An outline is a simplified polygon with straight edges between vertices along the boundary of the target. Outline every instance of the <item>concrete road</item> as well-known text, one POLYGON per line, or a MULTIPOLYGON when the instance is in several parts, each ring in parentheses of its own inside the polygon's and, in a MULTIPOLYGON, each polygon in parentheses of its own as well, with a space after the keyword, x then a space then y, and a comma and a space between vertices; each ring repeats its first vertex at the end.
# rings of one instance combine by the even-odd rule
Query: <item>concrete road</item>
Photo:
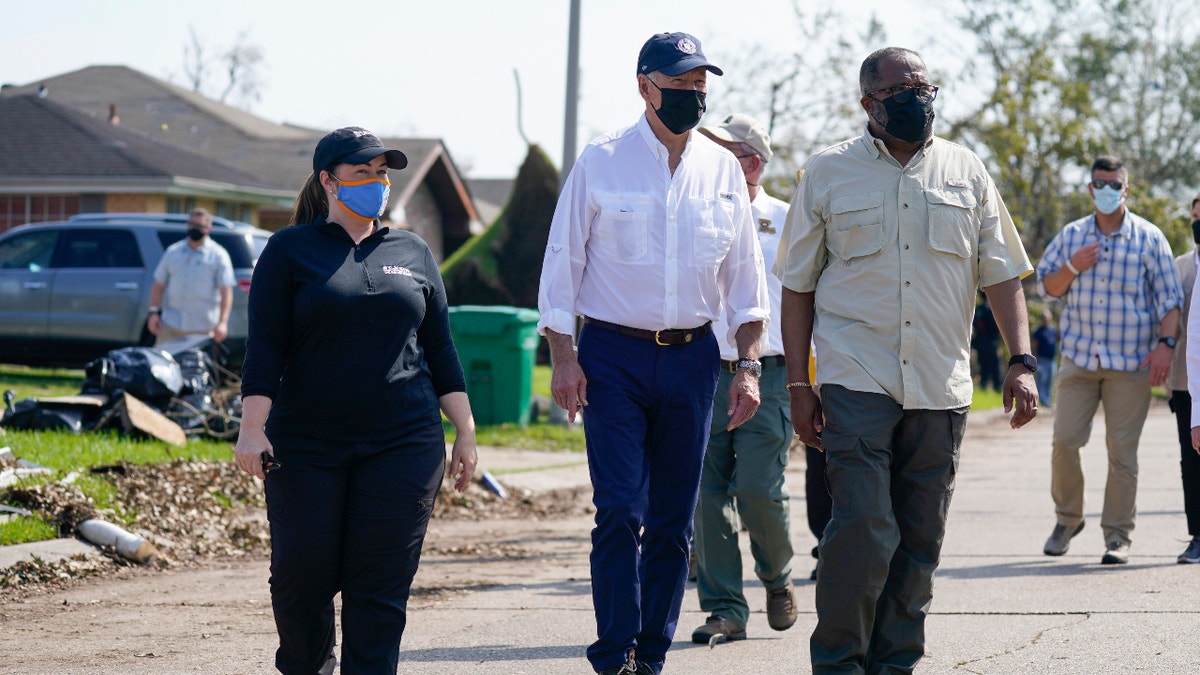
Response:
MULTIPOLYGON (((1200 673, 1200 566, 1175 564, 1187 541, 1174 421, 1164 404, 1153 405, 1142 441, 1138 520, 1128 566, 1100 566, 1104 545, 1098 522, 1106 471, 1102 417, 1084 454, 1087 482, 1087 525, 1065 557, 1044 557, 1041 546, 1055 523, 1049 493, 1051 410, 1025 429, 1013 432, 996 413, 970 417, 928 629, 928 653, 918 673, 1055 674, 1200 673)), ((594 637, 588 566, 589 517, 534 521, 442 521, 432 527, 402 650, 400 672, 416 674, 554 674, 591 672, 583 653, 594 637)), ((92 582, 76 589, 0 605, 0 671, 30 673, 270 673, 275 638, 262 560, 92 582)), ((667 658, 666 673, 809 673, 807 640, 815 622, 809 551, 816 542, 806 529, 802 458, 796 455, 788 477, 793 496, 794 575, 801 616, 791 631, 773 632, 766 626, 763 589, 754 577, 745 536, 747 591, 753 608, 748 640, 711 648, 688 643, 691 630, 705 621, 691 583, 687 589, 676 644, 667 658)), ((510 486, 540 489, 586 484, 587 473, 579 455, 495 451, 483 454, 480 464, 510 486)))

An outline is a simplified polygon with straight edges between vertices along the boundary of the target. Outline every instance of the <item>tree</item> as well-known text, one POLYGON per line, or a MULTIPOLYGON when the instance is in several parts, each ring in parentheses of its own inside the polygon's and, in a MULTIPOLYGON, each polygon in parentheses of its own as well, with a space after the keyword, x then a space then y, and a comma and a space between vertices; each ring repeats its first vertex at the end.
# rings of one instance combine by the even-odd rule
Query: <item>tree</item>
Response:
POLYGON ((964 0, 959 26, 976 38, 980 63, 966 66, 973 83, 995 77, 989 93, 979 108, 952 122, 946 135, 972 146, 987 161, 1032 256, 1037 258, 1061 225, 1092 210, 1084 186, 1092 160, 1101 153, 1121 156, 1131 169, 1131 207, 1161 227, 1179 252, 1190 238, 1190 229, 1182 216, 1200 180, 1200 43, 1185 36, 1196 33, 1195 11, 1187 0, 1098 0, 1089 4, 1075 0, 964 0))
MULTIPOLYGON (((769 162, 764 182, 768 190, 778 195, 790 195, 795 185, 795 171, 809 155, 831 144, 861 132, 862 112, 858 105, 858 71, 862 58, 886 41, 884 28, 872 15, 859 33, 847 30, 848 20, 837 10, 827 7, 811 13, 805 11, 800 0, 793 0, 791 19, 796 37, 787 44, 800 45, 791 51, 771 51, 762 43, 739 45, 734 52, 721 55, 718 62, 725 64, 727 72, 748 73, 749 77, 734 78, 722 89, 716 116, 721 119, 734 111, 749 114, 767 126, 776 158, 769 162)), ((782 17, 764 20, 773 25, 787 21, 782 17)))
POLYGON ((216 99, 223 103, 231 103, 230 97, 235 94, 242 107, 248 108, 261 99, 262 80, 261 71, 265 64, 261 49, 249 42, 248 30, 243 30, 230 48, 214 56, 210 55, 196 33, 194 27, 189 26, 190 42, 184 45, 183 56, 183 71, 186 82, 193 92, 211 96, 212 84, 209 74, 213 69, 225 74, 225 83, 216 99))

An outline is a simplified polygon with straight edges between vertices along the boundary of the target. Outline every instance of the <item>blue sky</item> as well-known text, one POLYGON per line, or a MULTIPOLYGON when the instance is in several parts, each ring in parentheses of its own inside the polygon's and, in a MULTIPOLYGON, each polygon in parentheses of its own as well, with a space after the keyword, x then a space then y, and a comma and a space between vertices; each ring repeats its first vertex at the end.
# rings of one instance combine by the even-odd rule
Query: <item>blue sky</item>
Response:
MULTIPOLYGON (((376 3, 336 3, 307 0, 210 0, 204 4, 155 0, 59 0, 55 2, 10 3, 4 10, 6 29, 0 41, 0 83, 24 84, 91 65, 125 65, 183 85, 183 50, 192 27, 210 53, 230 47, 241 32, 264 53, 261 100, 248 109, 266 119, 318 128, 361 125, 383 135, 443 138, 456 162, 474 177, 514 176, 526 150, 517 126, 516 68, 522 82, 523 128, 530 141, 540 144, 556 164, 561 162, 569 0, 473 0, 376 3)), ((656 0, 583 0, 578 148, 599 133, 631 123, 641 111, 634 75, 637 51, 652 33, 680 30, 698 35, 710 60, 745 49, 789 48, 787 30, 793 25, 790 0, 695 0, 685 3, 656 0)), ((872 11, 886 24, 891 42, 924 50, 931 69, 936 65, 926 45, 945 3, 940 0, 843 0, 839 5, 858 31, 872 11)), ((720 110, 721 78, 710 79, 710 110, 720 110)))

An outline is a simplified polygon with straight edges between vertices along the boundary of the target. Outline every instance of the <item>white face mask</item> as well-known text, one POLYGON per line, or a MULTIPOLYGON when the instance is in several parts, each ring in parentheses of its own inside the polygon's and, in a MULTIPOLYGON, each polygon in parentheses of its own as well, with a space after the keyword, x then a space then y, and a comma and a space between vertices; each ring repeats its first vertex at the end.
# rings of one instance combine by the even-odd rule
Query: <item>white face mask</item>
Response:
POLYGON ((1093 188, 1093 201, 1098 211, 1106 215, 1114 213, 1120 206, 1123 199, 1123 190, 1118 190, 1108 186, 1100 188, 1093 188))

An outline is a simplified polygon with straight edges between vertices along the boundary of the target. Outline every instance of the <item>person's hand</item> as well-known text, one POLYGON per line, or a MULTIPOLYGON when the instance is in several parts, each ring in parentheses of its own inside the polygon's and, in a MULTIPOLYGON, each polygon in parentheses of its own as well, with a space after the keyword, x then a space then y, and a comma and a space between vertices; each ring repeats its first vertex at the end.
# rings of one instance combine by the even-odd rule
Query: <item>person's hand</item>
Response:
POLYGON ((1193 449, 1200 453, 1200 426, 1191 428, 1191 441, 1193 449))
POLYGON ((1169 375, 1173 356, 1173 349, 1160 342, 1141 363, 1139 367, 1143 369, 1149 367, 1149 373, 1148 380, 1151 387, 1159 386, 1166 382, 1169 375))
POLYGON ((574 424, 578 412, 588 405, 586 395, 587 380, 577 360, 572 360, 554 365, 552 372, 551 390, 554 402, 568 413, 568 420, 574 424))
POLYGON ((252 429, 242 425, 239 431, 238 439, 234 449, 235 461, 238 468, 261 479, 265 478, 262 467, 262 455, 264 451, 273 455, 273 447, 267 438, 264 429, 252 429))
POLYGON ((790 398, 790 408, 794 431, 798 439, 806 445, 824 451, 820 438, 824 426, 822 404, 812 387, 795 387, 789 390, 790 398))
POLYGON ((756 412, 760 404, 761 400, 758 377, 745 369, 737 369, 729 387, 728 394, 729 406, 727 412, 730 419, 726 428, 729 432, 750 420, 756 412))
POLYGON ((161 318, 159 314, 153 313, 148 316, 147 328, 152 335, 158 335, 161 324, 161 318))
POLYGON ((472 480, 478 461, 475 433, 458 433, 453 444, 448 470, 449 474, 454 480, 454 489, 460 493, 464 491, 472 480))
POLYGON ((1082 247, 1073 253, 1069 260, 1074 267, 1081 272, 1095 265, 1099 259, 1100 249, 1100 242, 1094 242, 1082 247))
POLYGON ((1018 429, 1034 419, 1038 411, 1038 398, 1034 376, 1024 366, 1018 365, 1010 366, 1002 387, 1003 395, 1004 413, 1013 413, 1010 422, 1011 428, 1018 429))
POLYGON ((228 334, 228 327, 227 322, 220 322, 214 326, 212 334, 213 340, 218 343, 223 342, 226 338, 228 334))

